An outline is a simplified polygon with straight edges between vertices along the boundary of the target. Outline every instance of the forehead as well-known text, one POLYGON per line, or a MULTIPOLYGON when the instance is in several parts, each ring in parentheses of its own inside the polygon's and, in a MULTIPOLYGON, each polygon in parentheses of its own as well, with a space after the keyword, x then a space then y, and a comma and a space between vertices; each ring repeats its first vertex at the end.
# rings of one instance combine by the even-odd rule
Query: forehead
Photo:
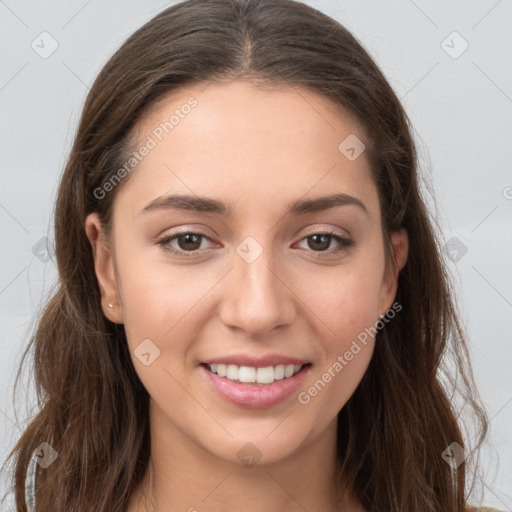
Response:
POLYGON ((327 98, 300 87, 279 86, 262 88, 245 81, 231 81, 189 85, 171 93, 155 104, 137 126, 137 142, 134 148, 150 147, 139 160, 131 175, 128 185, 120 194, 136 195, 135 200, 150 200, 167 193, 184 193, 228 199, 240 206, 287 205, 301 196, 340 192, 365 197, 371 203, 378 199, 364 151, 357 159, 350 158, 343 152, 348 144, 353 146, 366 140, 365 132, 357 120, 327 98))
POLYGON ((234 142, 242 149, 256 148, 275 136, 283 145, 282 150, 289 149, 299 153, 302 149, 292 142, 310 142, 303 147, 305 151, 311 146, 319 144, 327 149, 337 149, 338 143, 348 135, 356 133, 361 140, 367 139, 363 125, 343 107, 324 96, 303 87, 283 85, 267 85, 241 80, 189 84, 165 96, 153 105, 138 126, 139 137, 156 131, 157 138, 173 134, 175 141, 181 132, 199 149, 205 135, 213 143, 215 134, 219 141, 225 142, 227 137, 233 141, 231 150, 235 149, 234 142))

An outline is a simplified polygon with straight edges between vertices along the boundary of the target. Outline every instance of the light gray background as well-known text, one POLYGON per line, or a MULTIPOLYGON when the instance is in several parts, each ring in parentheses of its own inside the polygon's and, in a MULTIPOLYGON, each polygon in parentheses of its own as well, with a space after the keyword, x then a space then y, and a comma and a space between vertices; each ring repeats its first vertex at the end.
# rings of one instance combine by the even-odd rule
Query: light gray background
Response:
MULTIPOLYGON (((512 511, 512 261, 511 219, 512 215, 511 129, 512 97, 512 2, 508 0, 455 1, 450 2, 418 0, 374 1, 310 0, 305 2, 334 17, 350 29, 378 62, 404 104, 417 133, 421 163, 431 170, 438 215, 446 241, 456 237, 468 250, 457 262, 450 262, 464 322, 470 334, 470 344, 477 382, 492 421, 490 439, 483 452, 486 475, 485 504, 512 511)), ((33 253, 33 248, 44 236, 53 239, 51 215, 58 179, 70 147, 82 103, 92 81, 113 51, 139 26, 173 2, 156 0, 142 2, 134 0, 80 0, 45 2, 17 0, 0 0, 2 63, 0 70, 0 140, 1 154, 0 221, 1 245, 0 294, 1 321, 0 393, 0 461, 4 460, 35 402, 31 390, 22 394, 16 411, 12 404, 12 385, 21 354, 28 341, 27 334, 56 276, 54 262, 33 253), (47 36, 38 36, 45 30, 58 42, 58 49, 45 60, 31 48, 32 40, 49 50, 51 41, 47 36)), ((30 371, 24 381, 30 383, 30 371)))

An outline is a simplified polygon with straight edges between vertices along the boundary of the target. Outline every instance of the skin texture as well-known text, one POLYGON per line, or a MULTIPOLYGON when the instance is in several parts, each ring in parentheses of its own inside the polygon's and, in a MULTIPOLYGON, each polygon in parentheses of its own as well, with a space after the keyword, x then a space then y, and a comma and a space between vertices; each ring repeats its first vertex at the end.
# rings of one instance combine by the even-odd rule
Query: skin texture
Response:
MULTIPOLYGON (((363 331, 372 326, 394 304, 398 276, 386 262, 378 195, 365 154, 350 162, 337 148, 350 133, 365 141, 363 128, 349 115, 341 115, 329 100, 304 89, 280 88, 262 90, 248 82, 236 81, 188 86, 164 99, 139 124, 139 139, 142 143, 154 128, 194 95, 199 104, 143 158, 115 198, 111 239, 106 238, 96 213, 89 215, 85 228, 92 245, 104 312, 111 321, 124 323, 135 369, 151 397, 150 414, 152 453, 148 478, 131 497, 128 510, 252 511, 363 510, 355 499, 348 496, 342 508, 335 502, 336 416, 357 387, 371 359, 373 338, 306 406, 298 402, 296 394, 272 408, 260 410, 242 409, 215 395, 198 365, 207 359, 238 353, 254 355, 279 354, 297 357, 313 363, 302 391, 309 389, 363 331), (204 196, 232 204, 232 217, 164 208, 141 212, 153 199, 173 193, 204 196), (354 204, 293 216, 285 216, 286 205, 300 198, 311 198, 343 192, 362 200, 368 213, 354 204), (194 257, 176 256, 157 243, 165 236, 180 232, 202 233, 211 239, 198 238, 194 257), (134 355, 135 348, 147 337, 160 349, 160 356, 147 367, 134 355), (250 235, 264 252, 249 264, 235 250, 250 235), (253 467, 243 465, 236 454, 250 441, 262 456, 253 467), (341 250, 335 239, 313 240, 309 237, 328 229, 353 241, 353 245, 341 250), (138 499, 147 492, 146 504, 138 499)), ((407 234, 403 231, 392 234, 393 252, 398 272, 407 259, 407 234)), ((175 237, 166 247, 184 251, 193 243, 175 237)))

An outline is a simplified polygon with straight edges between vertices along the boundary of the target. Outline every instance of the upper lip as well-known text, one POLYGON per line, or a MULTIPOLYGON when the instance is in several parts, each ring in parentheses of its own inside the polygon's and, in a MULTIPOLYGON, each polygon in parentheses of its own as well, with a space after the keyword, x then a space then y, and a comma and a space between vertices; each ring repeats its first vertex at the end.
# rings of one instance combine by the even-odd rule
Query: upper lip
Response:
POLYGON ((308 361, 297 358, 284 355, 272 354, 257 356, 250 356, 246 354, 234 354, 214 358, 203 361, 206 364, 230 364, 239 366, 258 367, 265 367, 281 365, 303 365, 308 363, 308 361))

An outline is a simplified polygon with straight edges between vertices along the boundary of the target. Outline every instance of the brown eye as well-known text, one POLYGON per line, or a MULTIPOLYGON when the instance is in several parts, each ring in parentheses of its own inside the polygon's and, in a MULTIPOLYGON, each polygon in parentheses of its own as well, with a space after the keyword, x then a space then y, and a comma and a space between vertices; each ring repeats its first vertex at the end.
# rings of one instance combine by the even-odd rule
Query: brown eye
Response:
POLYGON ((319 233, 315 233, 303 238, 302 240, 307 240, 307 248, 314 252, 323 253, 337 253, 341 251, 347 251, 349 247, 353 245, 353 241, 334 232, 321 232, 319 233), (333 241, 338 245, 339 248, 329 249, 333 241))
POLYGON ((179 248, 186 251, 191 251, 199 249, 201 242, 202 235, 194 233, 185 233, 187 234, 180 235, 176 237, 178 244, 179 248))
POLYGON ((201 249, 201 243, 203 240, 212 241, 209 237, 202 233, 190 232, 184 232, 173 235, 166 236, 157 242, 163 249, 173 254, 180 256, 195 256, 207 249, 201 249))
POLYGON ((316 234, 308 237, 308 241, 313 241, 313 243, 308 243, 309 247, 313 249, 322 251, 328 249, 330 245, 332 237, 330 235, 322 234, 316 234))

